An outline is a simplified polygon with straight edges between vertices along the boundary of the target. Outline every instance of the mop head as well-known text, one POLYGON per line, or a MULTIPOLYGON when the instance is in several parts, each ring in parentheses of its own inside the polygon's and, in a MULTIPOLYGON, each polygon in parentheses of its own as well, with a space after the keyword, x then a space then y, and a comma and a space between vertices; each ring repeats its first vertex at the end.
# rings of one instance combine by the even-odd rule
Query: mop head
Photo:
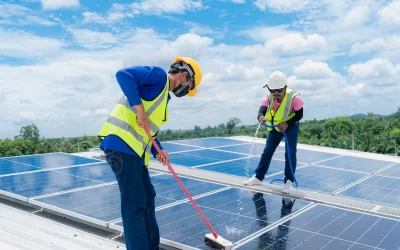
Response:
POLYGON ((215 238, 213 234, 210 233, 205 235, 205 241, 208 242, 216 247, 220 248, 218 249, 228 250, 232 249, 233 243, 223 238, 219 235, 218 234, 218 238, 215 238))

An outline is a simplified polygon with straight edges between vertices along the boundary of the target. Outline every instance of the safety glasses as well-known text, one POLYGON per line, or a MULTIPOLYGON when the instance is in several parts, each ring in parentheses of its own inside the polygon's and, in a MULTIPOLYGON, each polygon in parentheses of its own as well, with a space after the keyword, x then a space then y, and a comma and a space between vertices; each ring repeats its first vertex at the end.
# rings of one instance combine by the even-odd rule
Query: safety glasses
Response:
POLYGON ((286 86, 285 87, 278 89, 270 89, 268 86, 268 88, 271 93, 276 93, 274 92, 281 93, 285 90, 286 86))

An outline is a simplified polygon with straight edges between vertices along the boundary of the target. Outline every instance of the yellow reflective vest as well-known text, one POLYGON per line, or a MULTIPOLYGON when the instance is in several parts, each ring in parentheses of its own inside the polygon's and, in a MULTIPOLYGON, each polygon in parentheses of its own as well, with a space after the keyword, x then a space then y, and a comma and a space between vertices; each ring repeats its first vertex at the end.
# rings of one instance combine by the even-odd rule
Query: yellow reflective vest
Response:
MULTIPOLYGON (((144 162, 145 166, 149 165, 151 154, 151 149, 152 143, 142 128, 137 125, 136 118, 136 109, 130 105, 125 95, 123 96, 115 106, 113 110, 101 129, 98 135, 102 141, 107 135, 114 135, 120 138, 136 152, 139 156, 144 157, 144 162)), ((144 110, 149 118, 150 122, 150 134, 155 138, 161 126, 168 121, 168 109, 167 104, 169 89, 169 80, 168 78, 163 91, 153 100, 149 101, 141 99, 144 107, 144 110)))
MULTIPOLYGON (((288 121, 289 120, 295 115, 294 111, 290 112, 290 108, 292 104, 293 98, 298 95, 300 95, 299 93, 287 88, 285 94, 285 95, 280 105, 276 111, 275 113, 273 108, 274 102, 274 98, 273 96, 270 92, 268 96, 269 100, 269 104, 265 119, 266 119, 266 125, 271 126, 275 124, 279 124, 279 123, 288 121)), ((279 132, 280 132, 279 128, 275 127, 274 129, 279 132)), ((268 131, 272 131, 272 128, 268 128, 268 131)))

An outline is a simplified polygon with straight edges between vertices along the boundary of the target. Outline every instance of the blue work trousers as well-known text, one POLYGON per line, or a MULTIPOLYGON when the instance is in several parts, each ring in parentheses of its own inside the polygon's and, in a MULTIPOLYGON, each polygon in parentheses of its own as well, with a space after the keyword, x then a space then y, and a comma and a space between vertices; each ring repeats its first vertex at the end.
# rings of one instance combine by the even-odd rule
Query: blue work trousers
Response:
MULTIPOLYGON (((281 141, 283 137, 283 133, 279 132, 275 130, 269 132, 266 142, 266 145, 263 152, 258 166, 256 170, 255 169, 256 174, 256 178, 262 181, 265 177, 270 165, 271 160, 276 149, 281 141)), ((290 158, 292 162, 293 172, 295 172, 297 163, 296 152, 297 154, 297 145, 299 129, 299 123, 297 123, 286 129, 285 133, 287 135, 290 153, 290 158)), ((288 179, 294 182, 294 179, 291 172, 289 163, 288 158, 288 153, 285 145, 285 178, 284 180, 285 184, 288 179)))
POLYGON ((106 160, 110 165, 116 177, 119 186, 121 203, 121 211, 125 243, 127 250, 139 250, 147 249, 152 250, 159 249, 160 238, 158 225, 155 214, 155 200, 156 192, 151 182, 148 169, 142 165, 142 160, 138 157, 134 155, 112 150, 105 149, 105 156, 106 160))

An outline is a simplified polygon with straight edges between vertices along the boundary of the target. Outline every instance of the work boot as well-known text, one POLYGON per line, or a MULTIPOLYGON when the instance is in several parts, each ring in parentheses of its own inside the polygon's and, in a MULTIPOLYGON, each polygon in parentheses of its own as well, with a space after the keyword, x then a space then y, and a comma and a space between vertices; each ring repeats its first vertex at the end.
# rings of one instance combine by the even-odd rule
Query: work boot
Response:
POLYGON ((288 181, 285 183, 283 190, 282 188, 282 192, 286 194, 290 193, 290 192, 292 188, 292 182, 290 180, 286 180, 288 181))
POLYGON ((262 185, 262 181, 260 181, 255 175, 248 180, 244 182, 244 185, 262 185))

